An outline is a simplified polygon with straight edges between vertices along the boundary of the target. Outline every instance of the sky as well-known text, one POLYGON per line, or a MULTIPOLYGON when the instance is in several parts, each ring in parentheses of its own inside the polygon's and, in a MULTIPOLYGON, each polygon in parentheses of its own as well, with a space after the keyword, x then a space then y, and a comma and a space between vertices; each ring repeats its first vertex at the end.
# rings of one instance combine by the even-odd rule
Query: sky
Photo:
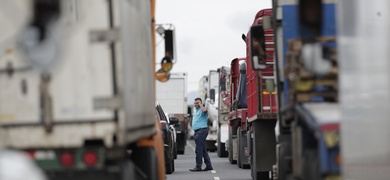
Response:
MULTIPOLYGON (((246 46, 241 37, 242 33, 247 34, 257 12, 262 9, 271 8, 272 5, 271 0, 199 0, 195 1, 191 0, 156 0, 156 15, 155 19, 157 24, 170 23, 175 25, 177 62, 173 67, 172 72, 188 72, 188 92, 194 91, 198 91, 199 86, 199 82, 202 76, 208 75, 209 70, 215 70, 222 66, 230 66, 230 61, 238 57, 244 57, 246 53, 246 46)), ((157 44, 157 62, 162 60, 164 48, 164 43, 157 44)), ((157 43, 161 41, 161 37, 157 37, 157 43)), ((157 64, 156 69, 161 67, 157 64)))

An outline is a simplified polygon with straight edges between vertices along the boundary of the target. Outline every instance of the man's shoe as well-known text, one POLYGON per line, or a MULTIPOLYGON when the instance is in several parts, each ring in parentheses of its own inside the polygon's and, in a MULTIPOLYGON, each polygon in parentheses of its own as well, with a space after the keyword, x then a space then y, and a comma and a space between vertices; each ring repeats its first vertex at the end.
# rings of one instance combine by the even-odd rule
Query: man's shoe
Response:
POLYGON ((206 171, 213 170, 213 167, 211 166, 209 167, 205 167, 207 168, 202 169, 202 171, 206 171))
POLYGON ((194 172, 201 171, 203 170, 199 167, 196 167, 192 169, 189 169, 189 171, 194 172))

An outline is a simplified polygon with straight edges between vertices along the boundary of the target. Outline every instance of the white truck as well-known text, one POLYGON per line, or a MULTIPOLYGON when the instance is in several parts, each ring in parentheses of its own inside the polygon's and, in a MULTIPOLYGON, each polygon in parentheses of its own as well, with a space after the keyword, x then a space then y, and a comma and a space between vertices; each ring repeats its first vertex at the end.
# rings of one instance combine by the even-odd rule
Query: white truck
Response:
POLYGON ((206 98, 205 103, 208 113, 208 124, 209 132, 207 137, 206 138, 206 149, 212 152, 216 151, 217 150, 217 146, 216 144, 218 136, 217 134, 218 126, 218 102, 219 104, 218 98, 219 78, 219 74, 217 70, 211 70, 209 71, 208 80, 208 90, 207 88, 208 95, 206 98))
POLYGON ((87 0, 79 1, 71 0, 33 1, 17 0, 15 1, 2 1, 0 20, 1 27, 0 34, 0 147, 25 151, 34 159, 38 166, 44 170, 50 179, 76 179, 80 178, 109 179, 165 179, 164 170, 159 164, 164 158, 158 155, 164 147, 155 145, 156 140, 161 142, 161 136, 156 139, 157 130, 154 107, 155 103, 154 64, 152 38, 153 31, 151 11, 155 1, 131 0, 87 0))
POLYGON ((226 67, 222 66, 224 67, 218 68, 218 82, 219 84, 217 94, 218 98, 216 100, 217 104, 218 116, 217 137, 217 155, 220 157, 226 157, 228 156, 228 152, 226 150, 226 142, 228 139, 228 133, 229 127, 228 123, 229 113, 230 108, 229 107, 230 81, 230 68, 226 67))
POLYGON ((169 117, 175 117, 179 119, 179 126, 175 127, 176 131, 176 136, 177 154, 185 154, 186 139, 187 141, 188 126, 189 118, 190 116, 188 112, 187 101, 187 80, 188 74, 184 72, 180 72, 178 73, 170 73, 170 77, 169 81, 165 82, 160 82, 156 81, 156 99, 168 114, 169 117))

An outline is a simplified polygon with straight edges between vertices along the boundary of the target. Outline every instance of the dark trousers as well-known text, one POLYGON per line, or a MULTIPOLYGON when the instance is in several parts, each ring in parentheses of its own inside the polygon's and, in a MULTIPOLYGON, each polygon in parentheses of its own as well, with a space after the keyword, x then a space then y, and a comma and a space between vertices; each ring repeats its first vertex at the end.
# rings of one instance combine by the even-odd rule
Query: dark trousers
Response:
POLYGON ((202 129, 196 130, 194 136, 196 147, 195 151, 196 155, 196 167, 197 167, 201 168, 202 164, 202 158, 203 158, 206 165, 206 167, 211 167, 211 163, 210 158, 206 149, 206 138, 208 134, 208 129, 206 128, 207 129, 202 129))

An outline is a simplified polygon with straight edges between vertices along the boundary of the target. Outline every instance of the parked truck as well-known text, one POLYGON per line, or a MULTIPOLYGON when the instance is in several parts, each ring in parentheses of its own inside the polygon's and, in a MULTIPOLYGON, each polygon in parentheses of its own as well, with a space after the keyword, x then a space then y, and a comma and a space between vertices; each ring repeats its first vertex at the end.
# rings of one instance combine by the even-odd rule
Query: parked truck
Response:
POLYGON ((168 117, 175 117, 179 119, 179 126, 175 127, 176 131, 176 149, 178 154, 185 154, 185 148, 187 140, 188 126, 189 117, 187 103, 187 73, 170 73, 169 81, 165 82, 156 82, 156 99, 159 104, 163 107, 165 112, 168 113, 168 117))
POLYGON ((228 156, 228 152, 226 150, 226 142, 228 139, 228 120, 229 116, 230 98, 229 99, 230 93, 230 68, 223 66, 217 70, 218 74, 218 80, 219 84, 216 96, 218 96, 218 98, 214 101, 217 101, 218 107, 217 106, 218 114, 217 139, 217 155, 220 157, 226 157, 228 156))
POLYGON ((230 96, 229 96, 231 103, 228 119, 229 126, 228 133, 228 157, 231 164, 236 164, 241 168, 249 168, 249 163, 248 159, 249 155, 247 140, 247 117, 248 111, 247 106, 246 75, 246 57, 242 58, 236 58, 232 60, 230 66, 231 70, 230 79, 230 96))
POLYGON ((198 92, 199 96, 202 100, 208 112, 208 127, 209 133, 207 137, 206 138, 206 149, 209 151, 213 152, 217 150, 217 146, 216 146, 218 135, 217 136, 218 122, 218 99, 215 98, 218 97, 218 96, 217 92, 219 88, 219 75, 217 71, 218 70, 210 70, 208 75, 202 77, 199 82, 199 87, 198 92))
MULTIPOLYGON (((242 125, 247 124, 239 129, 240 135, 248 138, 248 143, 247 148, 249 152, 249 160, 251 167, 251 174, 254 179, 268 179, 272 170, 272 166, 276 160, 276 155, 275 151, 276 141, 274 130, 277 118, 277 113, 276 92, 274 84, 275 77, 274 72, 274 33, 272 28, 269 28, 262 31, 249 31, 245 39, 246 43, 247 56, 246 57, 246 83, 247 105, 247 120, 242 121, 242 125), (262 47, 259 51, 255 50, 251 46, 256 47, 254 48, 262 47), (256 59, 254 64, 251 60, 253 55, 256 59), (257 71, 255 70, 261 67, 261 71, 257 71)), ((272 17, 272 9, 263 9, 256 14, 251 27, 262 27, 265 20, 272 17)), ((238 153, 238 159, 241 159, 246 154, 238 153)))
POLYGON ((50 179, 165 179, 164 157, 162 140, 154 110, 155 98, 153 46, 154 23, 154 1, 96 0, 71 1, 65 0, 56 0, 48 1, 11 1, 1 4, 2 12, 0 19, 1 28, 0 41, 0 147, 24 151, 45 171, 50 179))
MULTIPOLYGON (((340 174, 340 148, 339 144, 340 138, 339 133, 340 107, 338 101, 338 62, 336 56, 336 48, 335 37, 336 33, 334 1, 317 1, 303 0, 301 1, 273 1, 273 12, 264 13, 262 18, 258 19, 260 22, 251 27, 249 39, 249 57, 248 62, 252 63, 253 69, 262 75, 269 72, 269 76, 276 80, 274 84, 265 80, 265 89, 270 89, 274 94, 273 86, 276 86, 278 107, 278 125, 276 129, 277 134, 276 159, 274 146, 268 160, 275 162, 273 179, 338 179, 340 174), (275 63, 270 63, 273 52, 268 53, 269 44, 276 44, 275 49, 275 63), (267 71, 268 67, 275 67, 275 72, 267 71), (273 36, 276 40, 266 41, 273 36)), ((253 179, 269 179, 268 173, 264 173, 253 179)), ((270 170, 270 161, 260 171, 264 172, 270 170)), ((274 139, 269 138, 265 140, 275 145, 274 139)), ((271 108, 272 112, 277 109, 271 108)))

